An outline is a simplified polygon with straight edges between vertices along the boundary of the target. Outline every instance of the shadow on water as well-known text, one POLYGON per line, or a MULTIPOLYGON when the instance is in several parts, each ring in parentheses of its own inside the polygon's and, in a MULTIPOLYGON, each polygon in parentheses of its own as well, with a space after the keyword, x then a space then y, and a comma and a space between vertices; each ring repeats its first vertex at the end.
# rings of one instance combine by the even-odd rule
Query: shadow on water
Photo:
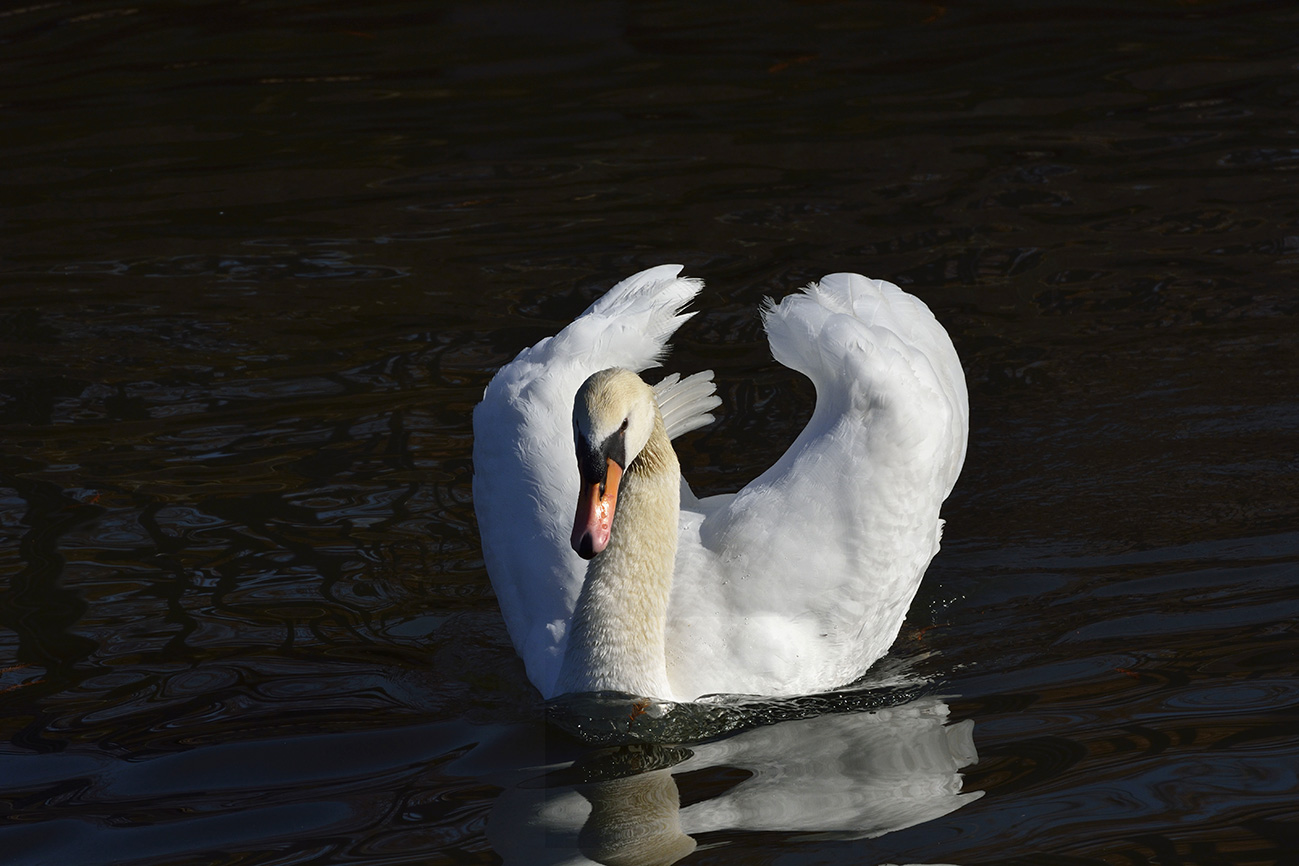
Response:
MULTIPOLYGON (((753 3, 740 17, 720 7, 678 3, 256 3, 33 3, 0 11, 6 86, 0 123, 6 243, 0 253, 0 849, 5 865, 522 863, 671 846, 687 863, 1256 864, 1289 862, 1299 845, 1295 771, 1299 601, 1299 411, 1296 13, 1284 4, 1244 2, 1081 4, 753 3), (723 404, 715 424, 680 441, 683 470, 699 494, 733 491, 771 464, 812 410, 809 385, 771 360, 756 312, 761 302, 835 270, 891 279, 923 298, 952 335, 968 372, 973 417, 969 459, 944 513, 947 534, 890 656, 935 691, 892 693, 885 708, 848 696, 716 717, 688 746, 590 748, 552 731, 510 645, 485 573, 470 501, 471 411, 495 368, 557 330, 618 278, 672 260, 709 282, 667 362, 668 373, 715 369, 723 404)), ((593 736, 626 733, 620 705, 593 736)))
POLYGON ((709 695, 692 702, 665 702, 614 691, 562 695, 545 703, 547 723, 589 745, 688 743, 705 741, 752 728, 835 713, 869 711, 898 705, 934 689, 925 682, 900 682, 897 676, 883 676, 881 665, 867 674, 863 685, 846 687, 835 692, 784 699, 737 695, 709 695))
MULTIPOLYGON (((0 480, 26 506, 21 521, 34 528, 22 537, 16 554, 26 566, 13 574, 0 594, 0 626, 14 632, 20 650, 12 660, 18 663, 5 672, 21 671, 24 676, 46 676, 58 680, 69 678, 77 664, 86 660, 98 648, 94 641, 72 632, 72 628, 86 612, 87 604, 77 593, 60 584, 65 560, 60 551, 60 540, 63 535, 95 519, 103 510, 65 497, 56 485, 22 478, 22 470, 41 468, 36 462, 10 458, 0 480)), ((24 746, 38 746, 38 742, 27 741, 24 746)))

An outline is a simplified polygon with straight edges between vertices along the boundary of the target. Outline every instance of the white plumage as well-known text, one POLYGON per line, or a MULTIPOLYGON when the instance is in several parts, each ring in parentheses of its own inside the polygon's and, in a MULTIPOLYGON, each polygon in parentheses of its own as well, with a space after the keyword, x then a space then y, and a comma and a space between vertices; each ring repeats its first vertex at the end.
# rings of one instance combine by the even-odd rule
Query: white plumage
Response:
MULTIPOLYGON (((809 377, 816 387, 817 405, 807 427, 774 465, 738 493, 696 499, 683 480, 663 646, 669 693, 649 697, 685 701, 709 693, 785 695, 822 691, 851 682, 888 650, 941 538, 940 505, 951 490, 965 457, 969 405, 960 361, 946 333, 923 303, 890 283, 837 273, 762 311, 775 359, 809 377)), ((495 375, 474 415, 474 497, 487 567, 513 641, 542 696, 553 697, 587 564, 569 546, 580 480, 574 450, 574 395, 590 374, 615 366, 638 372, 658 364, 670 336, 691 315, 680 312, 703 285, 680 277, 681 266, 664 265, 641 272, 617 284, 560 333, 524 351, 495 375)), ((681 379, 671 375, 653 390, 668 436, 674 437, 708 423, 718 401, 708 372, 681 379)), ((614 519, 614 536, 636 528, 614 519)))

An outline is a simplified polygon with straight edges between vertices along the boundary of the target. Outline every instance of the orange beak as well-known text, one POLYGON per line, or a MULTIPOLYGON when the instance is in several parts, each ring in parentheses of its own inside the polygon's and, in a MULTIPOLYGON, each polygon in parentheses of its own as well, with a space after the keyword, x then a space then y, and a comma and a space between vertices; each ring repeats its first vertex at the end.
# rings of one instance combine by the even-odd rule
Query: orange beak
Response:
POLYGON ((580 491, 571 542, 573 549, 584 559, 589 560, 606 548, 610 538, 622 469, 613 459, 606 459, 606 477, 602 482, 587 483, 584 478, 580 491))

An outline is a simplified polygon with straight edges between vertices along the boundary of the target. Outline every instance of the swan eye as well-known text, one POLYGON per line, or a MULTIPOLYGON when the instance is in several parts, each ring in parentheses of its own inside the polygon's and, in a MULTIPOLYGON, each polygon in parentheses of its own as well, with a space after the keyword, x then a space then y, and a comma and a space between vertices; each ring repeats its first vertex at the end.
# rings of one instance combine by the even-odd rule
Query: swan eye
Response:
POLYGON ((629 419, 625 418, 621 424, 619 430, 620 433, 624 433, 627 431, 629 424, 629 419))

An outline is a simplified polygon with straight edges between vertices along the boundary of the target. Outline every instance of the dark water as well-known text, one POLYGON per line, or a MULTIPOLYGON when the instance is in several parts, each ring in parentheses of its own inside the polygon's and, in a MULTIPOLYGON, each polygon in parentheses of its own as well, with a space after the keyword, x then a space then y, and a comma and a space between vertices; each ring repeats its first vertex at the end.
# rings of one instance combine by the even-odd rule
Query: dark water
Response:
POLYGON ((610 861, 617 845, 691 863, 1264 864, 1299 860, 1299 350, 1299 11, 1286 2, 938 3, 130 3, 56 1, 0 10, 0 438, 0 862, 18 864, 440 864, 610 861), (680 443, 683 467, 698 492, 733 490, 774 460, 811 410, 810 387, 769 359, 755 311, 761 300, 840 269, 890 279, 923 297, 952 334, 970 379, 973 436, 941 552, 886 666, 929 684, 915 702, 877 714, 842 706, 698 746, 596 753, 548 730, 502 626, 483 567, 470 500, 470 412, 494 370, 521 348, 556 330, 618 277, 667 261, 709 281, 668 369, 715 368, 724 402, 717 424, 680 443))

